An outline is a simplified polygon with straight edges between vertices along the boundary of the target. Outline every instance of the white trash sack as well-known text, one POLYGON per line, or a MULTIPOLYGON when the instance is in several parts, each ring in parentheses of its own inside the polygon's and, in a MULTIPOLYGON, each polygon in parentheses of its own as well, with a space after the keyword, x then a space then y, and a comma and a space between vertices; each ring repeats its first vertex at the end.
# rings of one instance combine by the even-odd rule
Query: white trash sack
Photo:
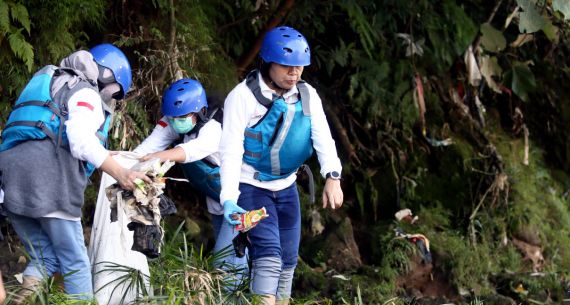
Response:
MULTIPOLYGON (((110 215, 111 211, 109 201, 104 190, 117 181, 107 174, 103 172, 100 185, 89 247, 89 255, 92 266, 93 282, 95 296, 99 304, 115 305, 132 303, 138 298, 143 297, 143 290, 152 295, 149 280, 150 272, 146 256, 139 252, 130 250, 133 244, 133 232, 127 228, 128 220, 122 208, 117 209, 118 221, 112 223, 110 215), (127 276, 130 272, 139 270, 144 280, 131 282, 132 277, 127 276)), ((113 157, 123 167, 129 168, 138 162, 125 153, 113 157)))

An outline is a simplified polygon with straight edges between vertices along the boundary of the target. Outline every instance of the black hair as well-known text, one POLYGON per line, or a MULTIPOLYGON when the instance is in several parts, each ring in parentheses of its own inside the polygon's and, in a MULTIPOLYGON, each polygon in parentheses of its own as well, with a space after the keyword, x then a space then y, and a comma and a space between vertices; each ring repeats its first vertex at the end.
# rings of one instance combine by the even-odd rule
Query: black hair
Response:
POLYGON ((261 61, 259 66, 259 70, 263 78, 268 79, 266 80, 271 80, 271 79, 269 75, 269 71, 271 66, 271 62, 266 62, 262 60, 261 61))

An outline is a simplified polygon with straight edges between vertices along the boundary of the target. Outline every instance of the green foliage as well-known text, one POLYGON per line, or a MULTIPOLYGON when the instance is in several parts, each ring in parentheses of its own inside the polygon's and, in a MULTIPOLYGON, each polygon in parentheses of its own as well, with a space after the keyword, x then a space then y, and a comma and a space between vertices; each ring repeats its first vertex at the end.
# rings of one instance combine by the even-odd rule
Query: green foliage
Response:
POLYGON ((515 93, 524 101, 528 101, 529 97, 529 93, 533 92, 537 86, 534 74, 526 64, 522 63, 517 63, 513 65, 511 70, 506 72, 504 76, 506 84, 509 84, 513 91, 515 93))
POLYGON ((0 47, 1 47, 4 37, 6 37, 13 55, 24 62, 28 72, 31 72, 34 59, 33 47, 26 39, 22 33, 23 29, 30 35, 30 19, 26 7, 19 3, 14 3, 10 1, 6 2, 2 1, 0 4, 0 47))
POLYGON ((8 41, 11 49, 17 57, 21 59, 25 62, 28 72, 31 72, 33 64, 33 59, 34 55, 32 46, 26 41, 25 41, 24 37, 21 33, 22 29, 20 29, 13 32, 8 35, 8 41))
POLYGON ((34 70, 39 66, 47 64, 58 64, 61 59, 80 47, 86 46, 88 39, 85 33, 88 28, 101 28, 104 21, 103 12, 105 2, 101 0, 87 1, 75 0, 51 1, 29 0, 20 0, 16 1, 0 1, 0 70, 4 72, 0 80, 0 86, 4 96, 11 102, 23 87, 34 70))
POLYGON ((217 256, 207 255, 203 247, 197 248, 193 245, 187 243, 185 236, 182 232, 183 222, 172 232, 167 231, 164 244, 161 250, 161 256, 150 263, 151 277, 151 285, 154 291, 154 296, 141 299, 139 304, 145 304, 150 301, 155 302, 168 299, 168 304, 175 302, 182 302, 186 304, 224 304, 228 302, 232 304, 251 304, 247 299, 252 297, 244 293, 248 285, 247 281, 236 284, 231 272, 237 272, 242 270, 224 271, 215 266, 214 262, 226 256, 228 252, 218 254, 217 256))
POLYGON ((492 25, 488 23, 481 24, 481 29, 482 37, 481 42, 484 48, 489 51, 494 52, 498 52, 503 50, 506 46, 506 40, 501 31, 499 31, 492 26, 492 25))
POLYGON ((540 15, 536 8, 534 1, 528 0, 516 0, 520 7, 521 6, 523 10, 520 14, 519 31, 522 33, 533 33, 538 31, 542 29, 546 24, 544 17, 540 15))
POLYGON ((553 9, 559 11, 564 15, 564 19, 566 20, 570 20, 570 2, 562 0, 553 0, 552 5, 553 9))
POLYGON ((143 104, 137 100, 131 100, 120 104, 120 108, 115 111, 113 119, 113 124, 111 129, 109 138, 110 142, 109 149, 120 150, 132 150, 145 138, 149 135, 152 124, 148 119, 148 115, 145 110, 143 104))

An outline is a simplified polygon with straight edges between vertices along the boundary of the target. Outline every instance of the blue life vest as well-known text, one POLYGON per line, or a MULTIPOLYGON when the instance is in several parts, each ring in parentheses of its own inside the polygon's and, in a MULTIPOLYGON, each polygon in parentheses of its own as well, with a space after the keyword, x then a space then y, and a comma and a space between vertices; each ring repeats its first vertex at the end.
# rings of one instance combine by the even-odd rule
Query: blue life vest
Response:
POLYGON ((51 91, 51 81, 58 68, 52 65, 48 65, 37 72, 25 87, 16 102, 9 117, 2 135, 3 142, 0 146, 0 152, 11 148, 22 142, 29 140, 38 140, 48 137, 59 145, 67 145, 67 138, 65 132, 64 123, 67 116, 67 112, 66 105, 59 105, 52 100, 51 91))
MULTIPOLYGON (((16 102, 10 114, 6 125, 2 133, 2 142, 0 145, 0 152, 11 148, 23 142, 30 140, 38 140, 50 138, 55 145, 59 146, 68 147, 69 145, 64 124, 68 117, 67 98, 60 98, 59 102, 54 99, 51 91, 52 79, 64 73, 68 73, 77 74, 70 69, 63 69, 52 65, 48 65, 37 71, 25 87, 16 102)), ((97 133, 100 140, 105 144, 111 120, 110 111, 104 111, 105 117, 105 121, 97 133)), ((90 176, 96 167, 86 162, 86 175, 90 176)), ((68 91, 63 93, 58 92, 57 95, 61 97, 65 96, 69 97, 68 91)), ((84 87, 92 87, 96 88, 92 83, 84 86, 78 86, 77 89, 84 87)), ((69 88, 65 84, 60 91, 69 88)))
MULTIPOLYGON (((221 190, 220 167, 204 159, 181 164, 182 169, 185 176, 193 187, 207 196, 217 201, 219 201, 221 190)), ((197 137, 201 128, 210 120, 213 119, 222 124, 223 110, 222 108, 213 108, 206 116, 200 117, 200 120, 197 124, 188 134, 189 135, 195 134, 197 137)))
POLYGON ((244 161, 256 169, 254 178, 261 181, 270 181, 287 177, 296 171, 313 153, 313 147, 311 137, 311 120, 309 108, 309 93, 304 81, 300 81, 297 86, 300 94, 300 100, 293 104, 286 103, 283 98, 278 98, 272 101, 263 96, 259 87, 258 73, 255 69, 247 75, 246 84, 261 104, 269 109, 261 120, 252 127, 246 128, 244 142, 244 161))
POLYGON ((192 162, 181 164, 185 176, 193 187, 201 192, 205 195, 219 202, 219 199, 221 190, 220 171, 220 167, 202 159, 192 162))

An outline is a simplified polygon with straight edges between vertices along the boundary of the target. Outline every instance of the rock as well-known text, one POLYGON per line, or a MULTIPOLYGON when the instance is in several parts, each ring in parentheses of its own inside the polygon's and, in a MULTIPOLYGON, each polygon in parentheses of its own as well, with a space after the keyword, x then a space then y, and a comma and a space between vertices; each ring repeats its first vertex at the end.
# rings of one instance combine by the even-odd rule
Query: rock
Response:
POLYGON ((349 217, 345 217, 329 232, 325 242, 325 252, 328 257, 327 262, 327 266, 341 273, 347 271, 353 271, 362 266, 361 256, 355 240, 352 225, 349 217))
POLYGON ((540 247, 542 243, 541 242, 538 230, 528 225, 523 225, 519 227, 515 230, 517 231, 513 233, 514 237, 527 243, 535 246, 539 246, 540 247))

